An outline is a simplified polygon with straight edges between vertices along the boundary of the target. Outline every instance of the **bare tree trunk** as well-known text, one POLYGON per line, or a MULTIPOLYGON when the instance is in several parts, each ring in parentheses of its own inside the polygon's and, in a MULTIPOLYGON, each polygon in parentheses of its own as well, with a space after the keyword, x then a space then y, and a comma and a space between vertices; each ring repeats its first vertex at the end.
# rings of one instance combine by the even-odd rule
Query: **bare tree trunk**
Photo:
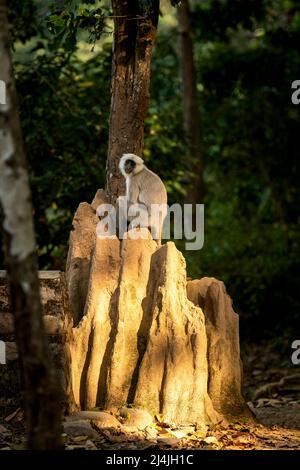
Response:
POLYGON ((112 95, 111 102, 109 143, 107 165, 107 179, 106 194, 113 203, 120 194, 124 194, 125 186, 118 169, 119 160, 123 153, 134 153, 141 156, 143 150, 144 126, 146 115, 148 110, 151 56, 157 28, 159 8, 159 0, 154 0, 151 9, 146 12, 140 8, 138 0, 112 0, 115 27, 112 75, 112 95))
POLYGON ((189 151, 192 163, 191 171, 189 173, 189 181, 186 198, 186 202, 195 204, 201 202, 204 194, 203 169, 203 146, 201 122, 199 108, 197 88, 196 71, 193 49, 192 29, 190 19, 189 0, 182 0, 178 10, 178 17, 180 38, 181 60, 182 92, 184 120, 184 124, 189 151))
POLYGON ((42 318, 42 312, 39 291, 38 273, 33 224, 31 199, 19 118, 17 111, 16 96, 13 80, 6 4, 5 0, 0 0, 0 78, 7 86, 7 100, 6 105, 0 105, 0 203, 3 214, 3 227, 5 243, 5 255, 10 287, 11 301, 14 314, 16 337, 19 353, 22 380, 24 389, 24 405, 27 422, 28 447, 35 450, 44 449, 61 449, 60 415, 58 382, 51 363, 48 343, 42 318))

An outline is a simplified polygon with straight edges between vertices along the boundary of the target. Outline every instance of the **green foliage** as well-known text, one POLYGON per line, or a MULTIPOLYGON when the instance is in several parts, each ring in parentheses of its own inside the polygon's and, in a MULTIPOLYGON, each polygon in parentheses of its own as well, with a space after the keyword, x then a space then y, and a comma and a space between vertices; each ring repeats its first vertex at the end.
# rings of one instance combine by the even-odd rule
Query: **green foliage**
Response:
POLYGON ((138 4, 141 10, 145 12, 147 12, 151 10, 153 5, 153 0, 138 0, 138 4))
POLYGON ((37 5, 33 0, 22 0, 24 1, 10 0, 9 17, 9 21, 11 26, 10 31, 11 36, 13 41, 18 40, 22 42, 26 42, 29 39, 34 36, 38 33, 38 28, 37 5))
POLYGON ((96 0, 89 0, 82 2, 71 0, 61 3, 55 2, 51 4, 45 20, 48 30, 53 36, 51 43, 55 49, 63 46, 64 49, 73 50, 76 48, 78 35, 82 30, 88 32, 88 42, 94 44, 99 40, 106 29, 105 19, 107 13, 107 9, 103 7, 90 7, 95 5, 96 0))
MULTIPOLYGON (((257 321, 261 328, 274 334, 276 325, 280 328, 284 322, 291 327, 295 327, 299 318, 300 302, 296 287, 300 280, 299 260, 300 248, 299 225, 299 211, 300 197, 298 187, 300 164, 298 156, 298 131, 300 123, 299 111, 291 102, 291 82, 297 78, 300 67, 300 59, 297 53, 300 30, 296 27, 299 9, 296 3, 289 2, 289 11, 285 10, 282 2, 261 2, 264 8, 263 17, 256 16, 248 29, 237 8, 235 29, 227 29, 225 40, 223 32, 218 36, 212 23, 212 30, 204 33, 198 30, 197 54, 202 92, 201 96, 206 155, 205 176, 207 187, 206 203, 205 246, 198 254, 186 253, 191 273, 195 276, 209 274, 223 279, 228 287, 237 308, 241 313, 241 319, 247 326, 247 333, 257 334, 257 321), (208 44, 205 39, 212 37, 214 41, 208 44)), ((229 23, 228 12, 224 10, 225 18, 219 12, 218 21, 219 25, 229 23)), ((198 16, 208 17, 205 8, 211 2, 202 2, 203 11, 198 7, 198 16)))
POLYGON ((104 187, 108 134, 108 118, 110 91, 111 48, 104 48, 101 54, 86 62, 80 61, 75 55, 70 58, 68 54, 63 52, 55 57, 33 53, 30 60, 24 64, 16 63, 15 67, 21 114, 35 210, 35 218, 41 267, 46 268, 54 267, 63 268, 66 255, 68 237, 74 212, 80 201, 91 201, 97 188, 104 187))

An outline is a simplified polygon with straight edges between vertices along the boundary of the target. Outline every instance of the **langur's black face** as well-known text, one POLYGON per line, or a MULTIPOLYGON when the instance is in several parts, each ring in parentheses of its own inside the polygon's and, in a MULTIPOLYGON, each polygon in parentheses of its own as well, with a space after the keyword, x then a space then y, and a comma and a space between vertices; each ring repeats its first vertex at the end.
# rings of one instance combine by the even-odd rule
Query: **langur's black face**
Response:
POLYGON ((136 166, 136 164, 133 160, 129 159, 128 158, 125 162, 124 166, 124 170, 126 174, 131 174, 136 166))

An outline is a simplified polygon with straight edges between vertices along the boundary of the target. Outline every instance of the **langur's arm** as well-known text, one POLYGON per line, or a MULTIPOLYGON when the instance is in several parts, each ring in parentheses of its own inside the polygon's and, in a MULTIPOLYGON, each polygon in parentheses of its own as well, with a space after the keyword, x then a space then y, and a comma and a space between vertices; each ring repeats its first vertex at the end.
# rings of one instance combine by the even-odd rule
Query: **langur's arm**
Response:
POLYGON ((134 204, 136 204, 138 201, 139 192, 139 188, 137 184, 136 183, 131 181, 128 193, 128 201, 129 205, 134 204))

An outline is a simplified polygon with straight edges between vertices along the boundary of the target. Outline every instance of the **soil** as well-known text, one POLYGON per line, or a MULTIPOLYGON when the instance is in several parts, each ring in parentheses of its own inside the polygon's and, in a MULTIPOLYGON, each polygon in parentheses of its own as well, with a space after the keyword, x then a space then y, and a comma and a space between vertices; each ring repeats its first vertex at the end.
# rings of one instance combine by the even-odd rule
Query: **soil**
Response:
MULTIPOLYGON (((194 427, 183 427, 179 428, 169 423, 165 423, 162 416, 155 416, 153 424, 141 430, 136 427, 125 425, 122 421, 122 417, 116 416, 121 423, 122 428, 100 428, 95 422, 91 421, 91 428, 94 432, 94 436, 63 434, 64 441, 66 450, 84 449, 88 450, 107 449, 201 449, 224 450, 300 450, 300 366, 293 366, 290 359, 289 345, 284 345, 281 349, 271 342, 266 343, 247 345, 242 351, 242 356, 244 367, 244 394, 247 402, 257 419, 257 424, 248 425, 244 423, 237 422, 226 425, 222 423, 209 429, 205 435, 194 427)), ((25 435, 23 413, 13 398, 0 400, 0 450, 25 449, 25 435)))

